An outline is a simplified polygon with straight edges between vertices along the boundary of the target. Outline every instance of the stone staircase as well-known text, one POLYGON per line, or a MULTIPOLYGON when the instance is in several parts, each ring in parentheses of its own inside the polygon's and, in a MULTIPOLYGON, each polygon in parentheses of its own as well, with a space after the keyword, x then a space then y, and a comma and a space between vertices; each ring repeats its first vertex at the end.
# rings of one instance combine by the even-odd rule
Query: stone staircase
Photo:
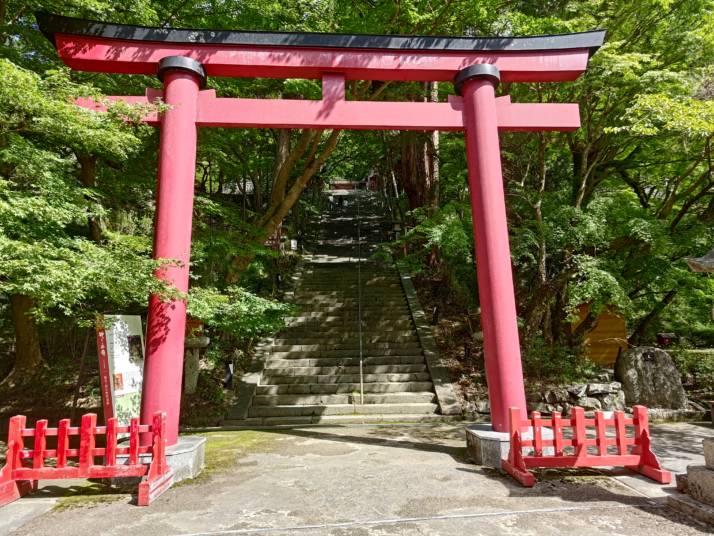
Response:
POLYGON ((344 207, 335 208, 318 223, 318 239, 297 276, 295 288, 288 298, 299 307, 299 313, 287 320, 286 326, 275 338, 265 341, 257 348, 258 358, 264 366, 252 391, 250 402, 237 417, 247 424, 304 424, 322 422, 381 422, 438 420, 442 418, 432 379, 399 273, 394 266, 365 260, 381 237, 381 222, 372 194, 354 192, 344 207), (360 195, 361 243, 357 244, 356 195, 360 195), (362 326, 362 385, 360 381, 360 295, 362 326))

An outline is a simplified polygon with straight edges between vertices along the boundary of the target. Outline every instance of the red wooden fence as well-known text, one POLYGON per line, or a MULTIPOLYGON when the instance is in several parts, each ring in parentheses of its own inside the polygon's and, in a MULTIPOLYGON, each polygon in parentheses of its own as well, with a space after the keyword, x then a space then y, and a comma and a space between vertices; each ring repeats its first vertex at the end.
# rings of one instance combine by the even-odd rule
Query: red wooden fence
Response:
POLYGON ((502 460, 502 467, 524 486, 534 486, 535 476, 527 469, 537 467, 576 467, 623 466, 640 473, 662 484, 671 483, 671 472, 663 470, 651 447, 647 411, 645 406, 634 406, 633 415, 630 419, 621 411, 614 411, 614 418, 605 418, 604 412, 597 411, 594 418, 586 418, 583 408, 574 406, 571 418, 562 418, 560 412, 553 412, 551 418, 542 418, 539 412, 533 412, 530 419, 521 421, 518 407, 509 409, 510 427, 510 452, 507 460, 502 460), (523 439, 524 428, 532 432, 532 439, 523 439), (552 438, 544 438, 544 427, 552 430, 552 438), (527 449, 526 455, 522 449, 527 449))
POLYGON ((138 418, 131 419, 129 426, 119 426, 116 418, 109 418, 105 426, 96 426, 96 414, 87 414, 83 416, 79 427, 72 427, 69 419, 60 420, 57 428, 47 428, 48 420, 38 420, 34 429, 25 427, 26 421, 25 415, 10 418, 6 463, 0 471, 0 506, 10 503, 36 488, 39 480, 78 478, 99 478, 144 477, 138 488, 138 505, 145 506, 171 486, 173 479, 173 472, 166 462, 165 413, 156 412, 151 425, 140 425, 138 418), (139 437, 143 433, 151 434, 152 441, 150 446, 140 446, 139 437), (118 442, 119 434, 129 434, 128 446, 118 442), (97 436, 105 436, 105 447, 96 447, 97 436), (150 464, 142 463, 141 457, 151 454, 150 464), (53 448, 48 448, 48 438, 55 438, 53 448), (33 438, 31 449, 25 442, 25 438, 33 438), (95 457, 103 456, 103 463, 96 464, 95 457), (76 435, 80 441, 72 441, 76 435))

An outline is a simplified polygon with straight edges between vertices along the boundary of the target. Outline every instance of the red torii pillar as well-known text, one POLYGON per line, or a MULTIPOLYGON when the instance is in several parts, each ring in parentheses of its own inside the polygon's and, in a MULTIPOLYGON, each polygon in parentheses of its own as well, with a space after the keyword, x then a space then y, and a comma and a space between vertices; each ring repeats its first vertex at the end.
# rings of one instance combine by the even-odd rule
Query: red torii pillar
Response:
MULTIPOLYGON (((155 259, 174 259, 179 263, 163 266, 156 271, 155 276, 184 293, 188 291, 197 141, 196 121, 199 91, 205 85, 206 77, 202 65, 191 58, 173 56, 165 58, 160 62, 158 75, 164 84, 164 102, 171 107, 161 116, 157 195, 153 255, 155 259)), ((186 318, 186 300, 165 301, 153 294, 149 302, 141 414, 141 422, 147 422, 159 410, 167 413, 166 431, 167 445, 177 443, 181 398, 186 318)))
POLYGON ((498 68, 488 63, 468 67, 459 72, 455 79, 455 89, 463 95, 465 135, 480 306, 483 334, 485 363, 493 430, 504 432, 508 430, 508 408, 517 407, 525 414, 526 406, 509 243, 495 97, 495 86, 501 81, 498 68))

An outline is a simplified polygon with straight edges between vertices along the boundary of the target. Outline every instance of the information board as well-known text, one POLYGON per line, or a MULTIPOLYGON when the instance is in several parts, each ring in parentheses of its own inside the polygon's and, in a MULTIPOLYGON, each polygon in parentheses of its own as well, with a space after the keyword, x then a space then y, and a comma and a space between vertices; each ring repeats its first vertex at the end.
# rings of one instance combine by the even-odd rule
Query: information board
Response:
POLYGON ((144 340, 141 317, 137 315, 99 315, 96 328, 102 396, 104 408, 105 418, 117 417, 121 425, 128 424, 131 418, 140 417, 144 357, 144 340))

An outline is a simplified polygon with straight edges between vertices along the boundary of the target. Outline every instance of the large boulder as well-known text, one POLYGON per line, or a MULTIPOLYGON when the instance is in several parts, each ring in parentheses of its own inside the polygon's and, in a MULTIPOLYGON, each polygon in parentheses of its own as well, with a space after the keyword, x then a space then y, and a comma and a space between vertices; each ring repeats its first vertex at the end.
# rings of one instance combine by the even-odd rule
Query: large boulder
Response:
POLYGON ((628 406, 640 404, 650 407, 677 409, 685 409, 687 405, 687 398, 681 382, 681 377, 673 361, 667 352, 661 349, 653 347, 635 347, 619 354, 615 366, 615 373, 617 380, 621 382, 628 406))

